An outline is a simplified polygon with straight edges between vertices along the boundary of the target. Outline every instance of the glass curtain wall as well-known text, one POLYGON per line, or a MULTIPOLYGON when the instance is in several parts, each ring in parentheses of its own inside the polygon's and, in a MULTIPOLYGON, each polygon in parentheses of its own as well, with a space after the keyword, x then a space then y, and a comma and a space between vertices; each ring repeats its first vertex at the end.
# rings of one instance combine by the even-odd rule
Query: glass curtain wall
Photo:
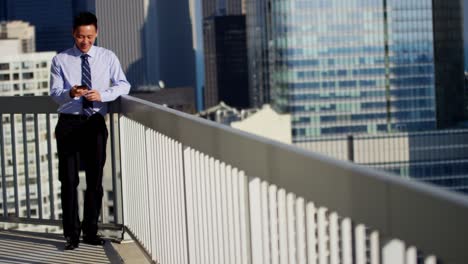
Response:
POLYGON ((272 0, 271 5, 271 79, 271 96, 273 107, 279 111, 291 113, 293 122, 293 138, 295 142, 306 141, 317 136, 398 131, 414 131, 435 128, 434 62, 433 52, 431 0, 286 0, 272 0))
POLYGON ((387 0, 389 62, 390 110, 391 129, 401 131, 431 130, 436 128, 435 84, 434 63, 434 46, 432 20, 432 0, 387 0))
POLYGON ((253 107, 260 107, 264 104, 270 102, 270 97, 269 62, 269 55, 268 44, 270 36, 269 32, 271 17, 269 13, 269 8, 271 8, 270 0, 246 0, 246 20, 248 61, 249 95, 250 105, 253 107))

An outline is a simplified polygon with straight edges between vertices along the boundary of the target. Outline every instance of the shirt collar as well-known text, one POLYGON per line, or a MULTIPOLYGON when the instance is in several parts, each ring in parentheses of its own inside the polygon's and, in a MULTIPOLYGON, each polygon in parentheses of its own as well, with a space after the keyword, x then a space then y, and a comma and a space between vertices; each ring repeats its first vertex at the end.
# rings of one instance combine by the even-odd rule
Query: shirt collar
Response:
MULTIPOLYGON (((90 50, 85 54, 88 54, 90 57, 94 57, 96 54, 96 50, 97 50, 95 46, 93 46, 95 45, 91 46, 90 50)), ((81 56, 81 55, 85 53, 83 53, 75 46, 77 45, 73 45, 73 54, 76 56, 81 56)))

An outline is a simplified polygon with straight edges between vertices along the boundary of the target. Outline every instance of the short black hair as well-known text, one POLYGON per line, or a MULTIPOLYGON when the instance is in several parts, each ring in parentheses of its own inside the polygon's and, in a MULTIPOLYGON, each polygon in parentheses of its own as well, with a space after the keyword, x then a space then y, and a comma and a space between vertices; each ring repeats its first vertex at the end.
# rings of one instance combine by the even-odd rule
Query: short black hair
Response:
POLYGON ((89 12, 82 12, 75 16, 73 23, 73 31, 75 31, 78 27, 86 25, 94 25, 97 31, 98 26, 97 25, 97 18, 93 13, 89 12))

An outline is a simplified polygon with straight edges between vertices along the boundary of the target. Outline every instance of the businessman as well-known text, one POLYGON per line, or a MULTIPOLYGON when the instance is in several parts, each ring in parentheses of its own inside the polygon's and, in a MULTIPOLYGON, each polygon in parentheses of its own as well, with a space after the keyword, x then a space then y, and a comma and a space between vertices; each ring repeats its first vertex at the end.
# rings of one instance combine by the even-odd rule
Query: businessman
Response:
POLYGON ((104 117, 107 112, 107 102, 113 101, 121 95, 128 94, 130 86, 123 72, 118 59, 112 51, 94 45, 98 32, 97 17, 93 14, 86 11, 76 16, 73 23, 73 33, 74 43, 73 47, 58 54, 53 58, 51 69, 51 96, 60 105, 58 109, 59 117, 55 131, 59 163, 59 178, 61 185, 62 219, 65 239, 65 250, 71 250, 79 246, 81 231, 83 235, 83 243, 102 246, 105 242, 97 233, 103 193, 102 182, 104 165, 106 157, 106 144, 108 133, 104 117), (78 173, 80 166, 80 159, 84 165, 86 176, 86 188, 84 202, 83 222, 79 220, 77 187, 79 183, 78 173))

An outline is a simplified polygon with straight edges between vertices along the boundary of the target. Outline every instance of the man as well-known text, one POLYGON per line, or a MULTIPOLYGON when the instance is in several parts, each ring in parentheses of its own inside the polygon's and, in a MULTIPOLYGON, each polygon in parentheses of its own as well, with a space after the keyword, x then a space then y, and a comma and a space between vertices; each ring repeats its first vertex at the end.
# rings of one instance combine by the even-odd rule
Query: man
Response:
POLYGON ((104 117, 107 112, 107 102, 113 101, 121 95, 129 93, 130 86, 121 68, 119 60, 113 52, 93 45, 98 34, 97 17, 93 14, 85 11, 74 18, 73 29, 74 46, 56 55, 53 59, 51 69, 51 96, 61 106, 58 108, 59 118, 55 131, 59 161, 59 179, 61 183, 62 219, 64 234, 66 239, 65 250, 71 250, 79 246, 79 238, 82 230, 84 243, 95 245, 103 245, 105 241, 97 235, 97 224, 100 213, 103 193, 102 184, 103 171, 106 155, 106 143, 108 134, 104 117), (81 227, 78 211, 78 202, 77 187, 79 183, 78 173, 80 165, 80 159, 84 164, 86 176, 86 190, 84 200, 84 207, 83 220, 81 227))

